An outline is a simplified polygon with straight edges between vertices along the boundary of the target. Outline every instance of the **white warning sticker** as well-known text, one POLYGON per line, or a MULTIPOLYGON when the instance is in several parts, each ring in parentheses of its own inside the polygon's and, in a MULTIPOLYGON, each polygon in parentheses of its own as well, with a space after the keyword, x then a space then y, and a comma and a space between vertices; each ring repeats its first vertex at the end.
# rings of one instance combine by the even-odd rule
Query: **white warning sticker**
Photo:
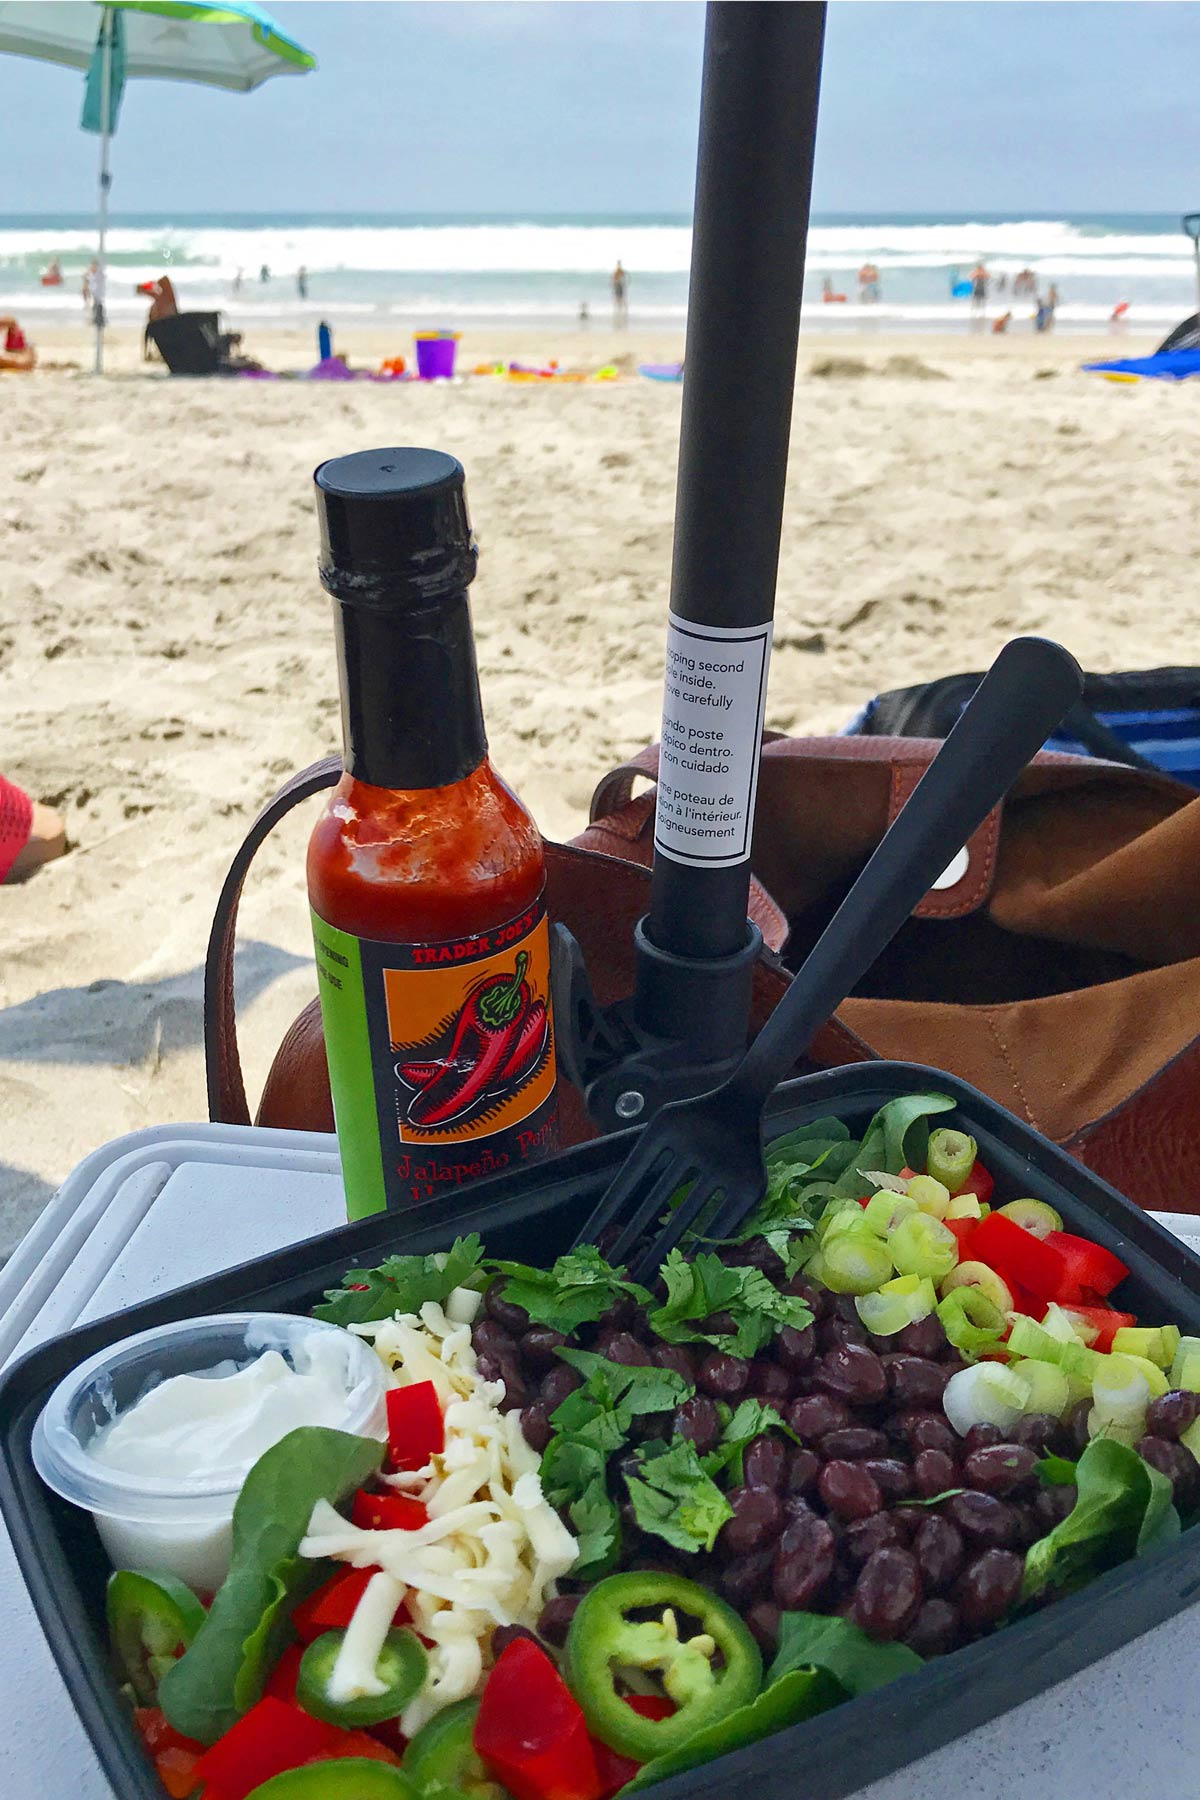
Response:
POLYGON ((669 619, 655 831, 656 849, 676 861, 708 867, 732 866, 749 859, 772 632, 771 623, 735 629, 700 626, 671 614, 669 619))

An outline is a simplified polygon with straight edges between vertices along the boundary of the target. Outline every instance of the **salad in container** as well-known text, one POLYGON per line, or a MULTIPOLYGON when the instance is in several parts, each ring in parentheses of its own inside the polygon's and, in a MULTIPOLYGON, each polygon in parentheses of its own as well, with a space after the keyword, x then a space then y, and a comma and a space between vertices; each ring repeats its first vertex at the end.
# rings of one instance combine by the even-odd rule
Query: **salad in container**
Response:
POLYGON ((434 1254, 398 1254, 348 1273, 307 1318, 196 1320, 168 1327, 107 1349, 61 1383, 35 1432, 34 1457, 50 1486, 94 1514, 114 1565, 106 1586, 109 1655, 148 1763, 172 1800, 596 1800, 645 1789, 915 1674, 1072 1595, 1097 1575, 1171 1545, 1200 1509, 1200 1338, 1123 1304, 1123 1259, 1068 1224, 1045 1198, 993 1178, 969 1133, 938 1120, 958 1103, 940 1091, 892 1098, 857 1136, 838 1115, 811 1120, 769 1144, 767 1197, 735 1241, 713 1241, 699 1227, 645 1288, 588 1246, 540 1267, 492 1255, 477 1232, 434 1254), (164 1492, 175 1480, 203 1498, 193 1530, 164 1492), (141 1480, 153 1500, 113 1518, 114 1492, 141 1480))

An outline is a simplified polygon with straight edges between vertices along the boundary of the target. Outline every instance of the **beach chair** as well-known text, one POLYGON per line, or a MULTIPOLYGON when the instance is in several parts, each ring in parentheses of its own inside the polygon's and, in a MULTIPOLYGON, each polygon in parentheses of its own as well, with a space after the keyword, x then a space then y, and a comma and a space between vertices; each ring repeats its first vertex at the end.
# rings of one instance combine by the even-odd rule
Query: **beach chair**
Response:
POLYGON ((243 365, 235 354, 241 334, 222 332, 218 312, 183 312, 152 321, 146 327, 146 337, 155 345, 172 375, 202 376, 222 373, 243 365))

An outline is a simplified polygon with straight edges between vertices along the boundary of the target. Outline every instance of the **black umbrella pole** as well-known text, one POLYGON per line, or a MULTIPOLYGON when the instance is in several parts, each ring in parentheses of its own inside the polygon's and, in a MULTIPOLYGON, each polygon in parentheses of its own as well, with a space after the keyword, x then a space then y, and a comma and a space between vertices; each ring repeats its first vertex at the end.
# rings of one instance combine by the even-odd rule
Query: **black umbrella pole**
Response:
POLYGON ((637 1020, 646 1031, 687 1041, 695 1054, 726 1055, 744 1039, 750 975, 757 939, 747 920, 752 825, 779 552, 814 155, 825 7, 810 0, 717 0, 707 17, 663 722, 651 905, 639 934, 637 1020))

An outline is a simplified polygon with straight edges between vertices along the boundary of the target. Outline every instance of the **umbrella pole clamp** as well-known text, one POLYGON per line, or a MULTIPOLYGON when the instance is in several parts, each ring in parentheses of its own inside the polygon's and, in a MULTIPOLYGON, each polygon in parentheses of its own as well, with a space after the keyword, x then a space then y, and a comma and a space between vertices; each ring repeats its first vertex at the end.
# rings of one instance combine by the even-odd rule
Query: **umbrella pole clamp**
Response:
POLYGON ((603 1007, 597 999, 579 942, 563 925, 555 925, 552 946, 552 993, 559 1066, 582 1094, 593 1122, 605 1132, 645 1123, 663 1104, 714 1088, 731 1073, 745 1051, 754 971, 762 949, 761 932, 747 919, 747 941, 736 954, 720 958, 682 958, 652 944, 644 917, 634 929, 637 969, 634 995, 603 1007))

